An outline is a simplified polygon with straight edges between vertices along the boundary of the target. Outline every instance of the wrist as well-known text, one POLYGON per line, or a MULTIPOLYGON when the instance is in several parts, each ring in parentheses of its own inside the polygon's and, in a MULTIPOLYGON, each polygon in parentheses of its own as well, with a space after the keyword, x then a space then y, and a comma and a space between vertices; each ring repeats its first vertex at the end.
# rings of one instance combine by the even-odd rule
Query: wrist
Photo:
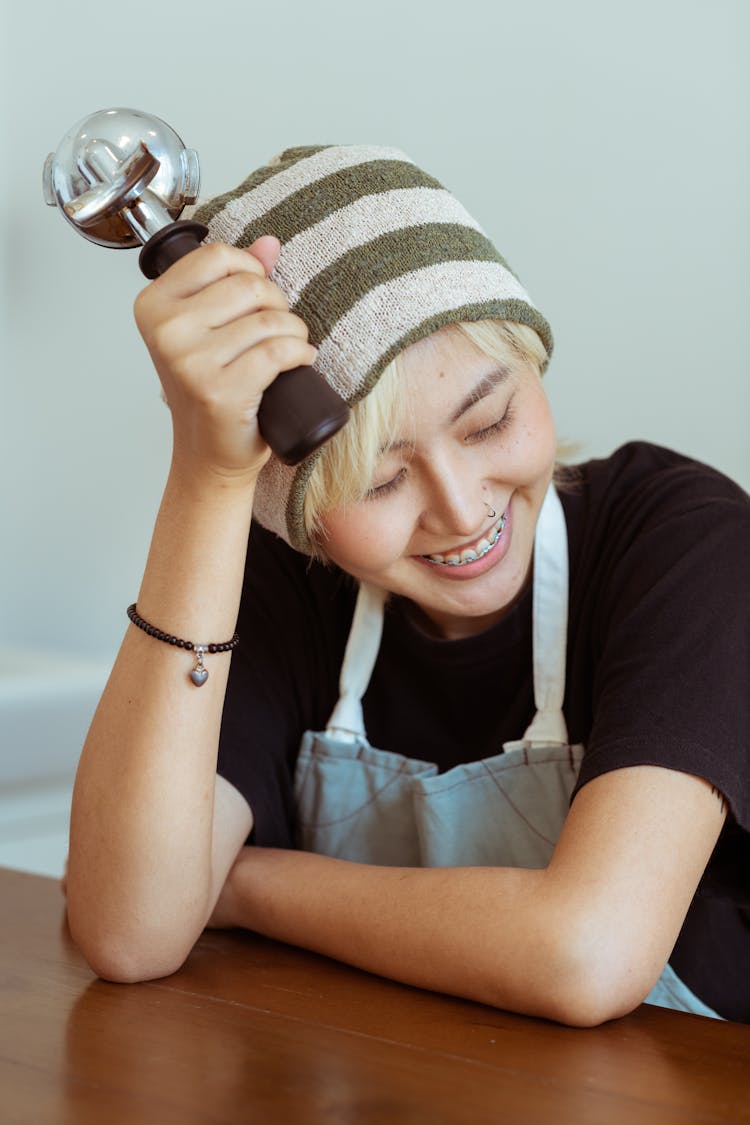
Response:
POLYGON ((174 450, 170 466, 167 489, 184 495, 194 502, 204 499, 213 502, 224 498, 231 503, 235 499, 246 504, 248 499, 252 500, 258 476, 266 459, 259 464, 239 469, 234 469, 220 466, 202 461, 196 457, 181 451, 174 450))
POLYGON ((179 459, 171 468, 157 518, 143 581, 135 599, 138 614, 153 626, 177 637, 197 642, 229 640, 235 631, 243 581, 254 497, 254 481, 224 478, 215 473, 193 468, 189 473, 179 459))

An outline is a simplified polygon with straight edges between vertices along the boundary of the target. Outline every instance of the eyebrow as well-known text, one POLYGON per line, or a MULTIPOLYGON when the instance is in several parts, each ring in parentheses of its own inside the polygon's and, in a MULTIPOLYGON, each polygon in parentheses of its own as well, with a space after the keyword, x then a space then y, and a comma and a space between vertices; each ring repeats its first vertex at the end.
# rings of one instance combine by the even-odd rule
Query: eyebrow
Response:
POLYGON ((464 398, 451 418, 451 424, 454 423, 476 403, 486 397, 499 385, 507 381, 511 375, 511 369, 505 365, 500 365, 482 377, 472 391, 464 398))
MULTIPOLYGON (((449 424, 453 425, 474 405, 489 395, 498 386, 509 380, 512 374, 511 367, 499 365, 494 369, 483 375, 473 389, 463 399, 450 419, 449 424)), ((379 451, 379 456, 405 448, 411 447, 413 443, 405 440, 397 440, 382 447, 379 451)))

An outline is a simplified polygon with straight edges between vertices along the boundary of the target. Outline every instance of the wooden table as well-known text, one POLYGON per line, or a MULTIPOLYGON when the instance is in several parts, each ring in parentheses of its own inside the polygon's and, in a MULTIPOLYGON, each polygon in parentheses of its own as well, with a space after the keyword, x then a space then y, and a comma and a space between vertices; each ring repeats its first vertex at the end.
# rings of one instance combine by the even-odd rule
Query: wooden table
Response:
POLYGON ((96 980, 69 939, 60 889, 54 880, 0 869, 0 1121, 49 1125, 177 1125, 246 1122, 352 1125, 491 1122, 566 1125, 671 1125, 677 1123, 750 1122, 750 1028, 644 1006, 630 1016, 593 1030, 575 1030, 391 983, 309 953, 242 933, 206 932, 181 972, 165 979, 139 985, 117 985, 96 980))

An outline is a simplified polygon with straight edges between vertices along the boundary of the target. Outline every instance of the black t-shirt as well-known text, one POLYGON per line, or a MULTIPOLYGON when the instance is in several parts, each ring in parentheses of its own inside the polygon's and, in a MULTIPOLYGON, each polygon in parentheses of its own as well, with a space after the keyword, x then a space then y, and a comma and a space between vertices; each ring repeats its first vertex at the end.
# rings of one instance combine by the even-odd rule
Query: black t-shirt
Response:
MULTIPOLYGON (((606 459, 591 461, 565 473, 558 486, 569 531, 570 595, 565 712, 571 742, 586 745, 577 789, 596 776, 624 766, 654 764, 704 777, 728 799, 730 813, 669 962, 697 995, 726 1018, 750 1022, 750 707, 750 498, 736 485, 714 470, 654 445, 631 442, 606 459)), ((356 597, 356 583, 336 568, 309 561, 271 533, 253 525, 238 630, 243 640, 233 656, 220 740, 218 771, 245 796, 254 813, 253 841, 264 846, 294 847, 293 771, 302 732, 324 728, 338 696, 338 679, 356 597)), ((363 704, 367 734, 373 746, 435 762, 441 770, 501 752, 503 741, 520 738, 534 714, 531 641, 531 596, 528 590, 500 622, 476 637, 441 641, 421 631, 406 601, 395 597, 387 604, 381 649, 363 704)))

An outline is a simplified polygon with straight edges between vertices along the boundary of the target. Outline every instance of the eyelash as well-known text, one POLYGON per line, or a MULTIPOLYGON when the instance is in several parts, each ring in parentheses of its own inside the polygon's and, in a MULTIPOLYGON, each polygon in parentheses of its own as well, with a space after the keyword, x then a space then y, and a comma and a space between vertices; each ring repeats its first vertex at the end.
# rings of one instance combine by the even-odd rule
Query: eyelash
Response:
POLYGON ((503 416, 493 424, 480 430, 464 439, 469 444, 480 442, 488 439, 502 432, 512 424, 514 418, 514 414, 510 402, 503 416))
POLYGON ((406 471, 403 467, 392 480, 369 490, 366 495, 366 499, 370 500, 379 499, 396 490, 405 476, 406 471))

